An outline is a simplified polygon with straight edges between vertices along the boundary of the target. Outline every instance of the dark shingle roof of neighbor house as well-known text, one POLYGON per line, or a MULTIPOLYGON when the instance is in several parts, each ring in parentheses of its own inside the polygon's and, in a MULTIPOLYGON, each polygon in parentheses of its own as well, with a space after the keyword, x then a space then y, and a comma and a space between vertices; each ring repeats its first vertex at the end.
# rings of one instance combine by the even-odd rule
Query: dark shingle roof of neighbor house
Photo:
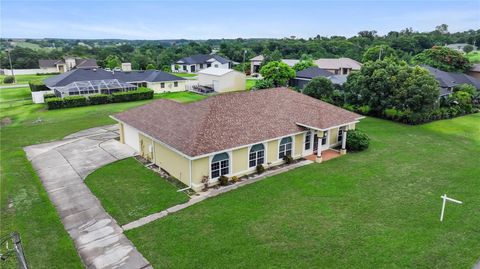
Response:
POLYGON ((200 64, 207 63, 207 61, 213 58, 222 64, 224 64, 232 61, 230 60, 214 54, 215 55, 203 54, 196 54, 198 55, 188 56, 190 57, 185 57, 177 61, 176 63, 195 64, 200 64))
POLYGON ((56 67, 56 64, 62 61, 63 60, 41 60, 37 61, 39 62, 39 67, 42 68, 56 67))
POLYGON ((314 66, 303 70, 299 71, 296 72, 296 77, 299 78, 305 78, 310 79, 314 78, 318 76, 328 77, 333 75, 333 73, 323 69, 314 66))
POLYGON ((192 157, 256 143, 294 134, 306 130, 302 125, 320 129, 325 129, 358 121, 362 116, 286 88, 273 88, 264 90, 230 93, 213 96, 201 101, 186 104, 164 99, 160 100, 116 114, 114 118, 127 124, 185 154, 192 157))
MULTIPOLYGON (((76 66, 73 68, 96 68, 98 67, 96 59, 89 59, 75 58, 76 66)), ((65 60, 61 59, 59 60, 39 60, 39 67, 42 68, 47 68, 56 67, 57 64, 65 64, 65 60)))
POLYGON ((74 69, 64 73, 44 80, 45 85, 49 87, 58 87, 67 85, 73 82, 82 81, 116 79, 122 82, 140 82, 144 81, 149 82, 174 81, 184 80, 185 79, 174 75, 160 71, 155 70, 137 71, 131 71, 127 72, 119 71, 108 71, 101 69, 74 69))
POLYGON ((469 84, 476 87, 478 89, 480 89, 480 80, 466 74, 462 73, 448 72, 437 69, 426 65, 422 65, 422 67, 427 69, 436 79, 439 83, 441 88, 447 88, 454 87, 461 84, 469 84))

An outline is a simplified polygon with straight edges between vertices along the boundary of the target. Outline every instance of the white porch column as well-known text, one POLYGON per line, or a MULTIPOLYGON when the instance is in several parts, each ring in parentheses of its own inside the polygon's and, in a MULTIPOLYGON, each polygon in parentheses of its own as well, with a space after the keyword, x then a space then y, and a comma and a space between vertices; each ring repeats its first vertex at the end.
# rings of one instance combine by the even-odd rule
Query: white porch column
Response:
POLYGON ((348 134, 347 130, 343 130, 342 139, 342 145, 340 153, 342 155, 346 154, 346 144, 347 132, 348 134))
POLYGON ((318 137, 317 140, 318 140, 317 143, 318 147, 317 145, 317 154, 316 161, 317 163, 321 163, 322 161, 321 151, 322 147, 322 137, 318 137))

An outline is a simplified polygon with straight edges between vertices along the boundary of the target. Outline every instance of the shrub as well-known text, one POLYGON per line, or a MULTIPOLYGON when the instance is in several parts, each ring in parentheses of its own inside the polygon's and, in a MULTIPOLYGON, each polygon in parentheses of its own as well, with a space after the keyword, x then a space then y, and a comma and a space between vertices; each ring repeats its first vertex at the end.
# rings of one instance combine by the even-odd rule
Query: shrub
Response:
POLYGON ((88 104, 87 99, 85 96, 69 96, 64 98, 63 99, 63 105, 65 108, 76 107, 85 106, 88 104))
POLYGON ((56 98, 56 95, 53 93, 46 93, 43 95, 44 99, 45 100, 51 98, 56 98))
POLYGON ((112 101, 115 103, 122 102, 135 101, 140 100, 153 99, 153 97, 154 91, 148 88, 142 88, 139 88, 138 89, 133 91, 123 92, 112 93, 112 101))
POLYGON ((96 94, 88 97, 89 101, 90 104, 93 105, 106 104, 110 102, 110 98, 109 95, 105 94, 96 94))
POLYGON ((270 80, 266 79, 261 79, 256 81, 255 82, 254 89, 264 89, 271 88, 275 87, 274 83, 270 80))
POLYGON ((29 86, 32 92, 39 91, 49 91, 50 89, 44 84, 42 80, 34 80, 29 82, 29 86))
POLYGON ((3 83, 6 84, 10 84, 14 83, 14 77, 12 76, 5 76, 3 80, 3 83))
POLYGON ((257 174, 261 174, 265 172, 265 169, 263 165, 261 164, 257 165, 256 168, 257 174))
POLYGON ((50 75, 57 75, 61 73, 57 72, 51 72, 49 73, 36 73, 37 76, 50 75))
POLYGON ((55 97, 56 98, 49 98, 45 100, 45 102, 47 106, 48 110, 51 110, 63 108, 63 100, 64 99, 55 97))
POLYGON ((365 133, 360 130, 356 129, 357 130, 349 130, 347 134, 346 145, 347 143, 347 150, 354 151, 361 151, 366 149, 369 147, 369 143, 370 139, 365 133))
POLYGON ((221 176, 220 176, 218 180, 220 185, 222 186, 226 186, 228 183, 228 177, 227 177, 223 175, 221 176))
POLYGON ((365 105, 361 106, 357 108, 358 112, 365 115, 369 114, 370 110, 371 110, 369 106, 368 105, 365 105))
POLYGON ((294 161, 292 156, 288 155, 287 155, 283 157, 283 161, 284 160, 286 164, 292 164, 293 162, 294 161))
POLYGON ((238 182, 239 180, 237 176, 233 176, 232 178, 231 176, 231 181, 234 183, 238 182))

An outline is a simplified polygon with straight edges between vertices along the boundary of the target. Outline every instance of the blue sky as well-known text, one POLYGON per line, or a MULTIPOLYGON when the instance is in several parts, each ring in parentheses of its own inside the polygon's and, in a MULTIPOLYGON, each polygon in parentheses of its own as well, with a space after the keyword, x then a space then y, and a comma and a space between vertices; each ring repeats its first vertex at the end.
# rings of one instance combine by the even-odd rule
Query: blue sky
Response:
POLYGON ((447 23, 451 32, 472 29, 480 29, 480 0, 472 1, 417 1, 413 0, 401 1, 372 0, 368 1, 324 1, 262 0, 252 1, 230 0, 202 1, 128 0, 53 0, 47 1, 1 0, 1 37, 50 38, 111 38, 134 39, 175 39, 179 38, 194 39, 252 37, 270 37, 279 38, 293 35, 299 37, 342 35, 351 36, 362 30, 376 30, 381 34, 410 27, 419 31, 432 31, 436 25, 447 23))

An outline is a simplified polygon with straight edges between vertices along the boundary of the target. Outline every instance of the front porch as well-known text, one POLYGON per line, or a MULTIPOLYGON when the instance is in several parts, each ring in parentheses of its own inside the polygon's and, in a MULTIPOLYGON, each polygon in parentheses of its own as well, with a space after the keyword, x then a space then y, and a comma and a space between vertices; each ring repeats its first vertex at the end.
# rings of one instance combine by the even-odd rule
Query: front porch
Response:
MULTIPOLYGON (((332 149, 323 150, 321 155, 322 161, 327 161, 338 157, 342 155, 339 151, 332 149)), ((305 156, 304 159, 316 162, 317 160, 317 154, 310 154, 312 155, 305 156)))

